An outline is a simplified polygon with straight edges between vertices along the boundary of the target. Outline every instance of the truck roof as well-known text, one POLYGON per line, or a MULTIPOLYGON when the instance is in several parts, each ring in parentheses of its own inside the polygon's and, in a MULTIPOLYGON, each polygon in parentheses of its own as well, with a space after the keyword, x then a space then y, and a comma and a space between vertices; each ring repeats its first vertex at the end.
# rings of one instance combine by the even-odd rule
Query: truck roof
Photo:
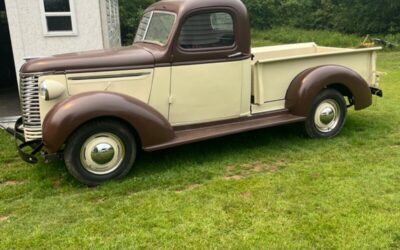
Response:
POLYGON ((219 11, 219 10, 231 12, 235 18, 236 48, 236 52, 250 56, 251 53, 250 48, 251 41, 250 34, 250 26, 247 9, 241 0, 162 0, 155 3, 146 9, 145 12, 156 11, 169 11, 177 14, 177 18, 176 22, 181 25, 185 19, 196 11, 219 11))
POLYGON ((179 15, 183 15, 194 10, 201 9, 205 9, 209 8, 214 9, 220 7, 229 7, 247 17, 247 10, 244 4, 239 0, 162 0, 155 3, 146 9, 146 12, 156 10, 170 11, 174 12, 179 15))

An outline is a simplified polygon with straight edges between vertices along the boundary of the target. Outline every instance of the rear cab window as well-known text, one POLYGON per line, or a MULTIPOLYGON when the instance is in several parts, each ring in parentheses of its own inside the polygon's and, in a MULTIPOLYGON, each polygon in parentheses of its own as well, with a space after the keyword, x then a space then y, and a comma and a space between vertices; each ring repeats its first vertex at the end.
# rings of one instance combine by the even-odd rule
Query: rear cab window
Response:
POLYGON ((227 12, 219 11, 220 12, 215 12, 195 14, 189 17, 183 24, 179 37, 179 46, 185 50, 202 49, 213 48, 230 47, 235 44, 235 40, 234 23, 232 15, 227 12))

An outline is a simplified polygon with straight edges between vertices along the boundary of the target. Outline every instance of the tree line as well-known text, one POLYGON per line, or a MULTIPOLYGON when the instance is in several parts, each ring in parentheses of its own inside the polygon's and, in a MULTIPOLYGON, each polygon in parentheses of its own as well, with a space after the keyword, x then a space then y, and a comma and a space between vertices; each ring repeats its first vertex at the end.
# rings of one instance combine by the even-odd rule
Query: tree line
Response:
MULTIPOLYGON (((289 26, 306 29, 319 29, 340 31, 344 33, 364 35, 369 34, 393 34, 400 33, 400 0, 242 0, 248 8, 252 27, 258 29, 267 29, 278 26, 289 26)), ((125 44, 131 43, 141 16, 145 8, 156 0, 120 0, 120 12, 122 37, 125 44)))

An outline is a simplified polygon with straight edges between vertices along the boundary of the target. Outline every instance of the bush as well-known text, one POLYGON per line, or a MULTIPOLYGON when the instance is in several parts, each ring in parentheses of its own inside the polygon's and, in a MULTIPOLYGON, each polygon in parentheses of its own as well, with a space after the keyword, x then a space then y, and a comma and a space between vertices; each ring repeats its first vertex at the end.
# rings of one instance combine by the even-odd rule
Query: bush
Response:
POLYGON ((157 0, 119 0, 120 10, 121 33, 122 39, 122 43, 125 45, 132 44, 135 34, 137 27, 139 23, 144 10, 150 5, 157 0))
MULTIPOLYGON (((400 32, 400 1, 396 0, 382 0, 378 1, 374 0, 243 0, 248 9, 251 22, 253 28, 265 30, 277 26, 288 26, 312 30, 315 29, 334 30, 350 34, 366 35, 367 34, 395 34, 400 32)), ((123 44, 129 44, 132 42, 136 28, 139 22, 144 9, 157 0, 120 0, 122 32, 123 44)))

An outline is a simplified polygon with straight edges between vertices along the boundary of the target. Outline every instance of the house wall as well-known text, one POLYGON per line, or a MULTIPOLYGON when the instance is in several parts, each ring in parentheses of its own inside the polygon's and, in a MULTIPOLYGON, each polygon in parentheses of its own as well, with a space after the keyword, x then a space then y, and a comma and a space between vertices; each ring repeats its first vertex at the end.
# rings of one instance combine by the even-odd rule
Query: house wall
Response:
POLYGON ((104 48, 100 5, 98 0, 74 0, 74 8, 77 25, 77 35, 73 36, 61 36, 57 37, 49 36, 45 36, 43 31, 42 14, 39 0, 5 0, 14 56, 17 72, 24 62, 24 58, 31 57, 51 56, 52 55, 73 52, 100 49, 104 48))

